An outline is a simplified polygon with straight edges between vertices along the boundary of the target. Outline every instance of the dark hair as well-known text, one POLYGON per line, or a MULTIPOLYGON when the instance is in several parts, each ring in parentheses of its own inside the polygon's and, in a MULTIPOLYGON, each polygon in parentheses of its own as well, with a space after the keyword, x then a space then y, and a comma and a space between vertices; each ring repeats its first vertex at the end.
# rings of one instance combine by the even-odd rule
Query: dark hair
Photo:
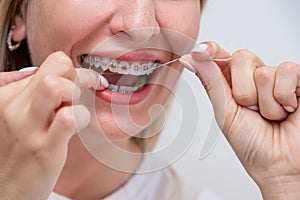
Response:
POLYGON ((29 53, 26 40, 21 41, 21 46, 16 50, 12 52, 8 50, 6 43, 7 37, 9 31, 11 26, 13 25, 14 17, 17 15, 22 15, 24 10, 22 10, 21 6, 22 4, 26 5, 28 1, 29 0, 1 0, 0 9, 0 31, 1 29, 0 42, 1 45, 0 50, 0 71, 9 71, 18 70, 21 65, 23 67, 31 65, 30 60, 29 53))

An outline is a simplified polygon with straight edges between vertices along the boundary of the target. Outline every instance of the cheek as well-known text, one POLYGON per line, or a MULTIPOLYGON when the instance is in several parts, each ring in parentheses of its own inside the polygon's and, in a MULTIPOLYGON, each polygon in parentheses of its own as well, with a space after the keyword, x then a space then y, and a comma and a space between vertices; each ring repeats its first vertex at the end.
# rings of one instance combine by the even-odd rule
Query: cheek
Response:
POLYGON ((35 1, 28 7, 27 26, 27 37, 34 64, 40 64, 51 53, 55 51, 62 50, 66 52, 64 53, 70 54, 73 46, 83 38, 92 33, 95 29, 100 28, 106 18, 99 8, 99 5, 95 5, 97 1, 92 1, 87 4, 86 1, 77 1, 65 0, 58 3, 53 1, 35 1))
POLYGON ((161 6, 157 8, 157 17, 161 27, 164 28, 171 29, 192 38, 192 39, 196 40, 198 35, 200 23, 200 18, 201 14, 199 0, 187 0, 185 1, 178 1, 176 4, 172 5, 165 6, 161 6))
POLYGON ((174 1, 175 3, 171 6, 169 3, 164 6, 158 7, 157 14, 157 19, 161 27, 165 30, 166 34, 165 34, 173 53, 181 56, 190 52, 190 51, 195 45, 199 32, 200 22, 200 18, 201 14, 199 2, 198 0, 185 0, 181 1, 174 1))

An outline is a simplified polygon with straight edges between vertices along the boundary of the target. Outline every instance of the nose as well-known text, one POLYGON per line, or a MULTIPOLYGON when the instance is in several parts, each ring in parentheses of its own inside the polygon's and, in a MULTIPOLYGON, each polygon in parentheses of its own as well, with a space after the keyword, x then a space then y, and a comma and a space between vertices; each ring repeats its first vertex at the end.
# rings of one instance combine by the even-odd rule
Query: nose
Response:
POLYGON ((118 9, 114 13, 109 23, 109 27, 112 33, 114 34, 124 33, 128 36, 133 40, 137 42, 144 42, 149 40, 160 32, 159 24, 156 18, 155 4, 155 0, 117 0, 119 5, 118 9))

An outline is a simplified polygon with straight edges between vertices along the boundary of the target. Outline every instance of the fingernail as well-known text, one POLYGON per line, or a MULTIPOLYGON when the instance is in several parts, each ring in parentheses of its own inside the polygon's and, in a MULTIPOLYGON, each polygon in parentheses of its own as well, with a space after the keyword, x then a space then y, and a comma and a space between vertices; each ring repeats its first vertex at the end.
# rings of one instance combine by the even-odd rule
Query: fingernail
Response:
POLYGON ((259 111, 259 110, 258 106, 248 106, 247 108, 254 111, 259 111))
POLYGON ((106 88, 110 87, 109 86, 109 83, 107 79, 103 76, 99 74, 98 73, 99 79, 102 85, 106 88))
POLYGON ((295 112, 295 109, 293 107, 289 106, 283 106, 283 107, 287 112, 291 113, 295 112))
POLYGON ((196 69, 188 62, 183 58, 180 58, 179 61, 180 61, 182 65, 184 65, 186 69, 187 69, 193 73, 196 73, 196 69))
POLYGON ((203 43, 204 44, 197 45, 197 46, 193 48, 191 52, 198 53, 205 53, 207 51, 208 47, 208 45, 203 43))
POLYGON ((39 67, 33 66, 31 67, 27 67, 19 70, 19 72, 23 72, 23 73, 36 71, 38 68, 39 67))

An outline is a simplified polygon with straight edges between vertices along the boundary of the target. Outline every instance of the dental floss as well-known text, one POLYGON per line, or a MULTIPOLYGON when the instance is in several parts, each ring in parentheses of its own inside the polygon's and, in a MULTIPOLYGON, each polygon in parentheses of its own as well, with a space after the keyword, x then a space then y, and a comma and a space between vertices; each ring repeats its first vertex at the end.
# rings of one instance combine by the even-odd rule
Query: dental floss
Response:
MULTIPOLYGON (((233 58, 231 57, 227 58, 221 59, 214 58, 216 59, 207 60, 203 60, 205 61, 209 61, 224 62, 229 61, 233 58)), ((172 60, 162 64, 157 67, 159 68, 166 65, 170 64, 174 62, 179 61, 180 58, 179 58, 172 60)))
MULTIPOLYGON (((221 59, 216 58, 209 60, 203 60, 203 62, 205 61, 209 61, 222 62, 226 62, 231 60, 233 58, 231 57, 227 58, 219 58, 221 59)), ((159 65, 156 69, 157 69, 164 66, 168 65, 177 61, 179 61, 180 58, 178 58, 173 60, 172 60, 165 63, 159 65)), ((100 73, 103 74, 108 74, 110 73, 102 72, 104 73, 100 73)))
POLYGON ((172 60, 162 64, 157 67, 159 68, 166 65, 170 64, 174 62, 179 61, 179 58, 172 60))

